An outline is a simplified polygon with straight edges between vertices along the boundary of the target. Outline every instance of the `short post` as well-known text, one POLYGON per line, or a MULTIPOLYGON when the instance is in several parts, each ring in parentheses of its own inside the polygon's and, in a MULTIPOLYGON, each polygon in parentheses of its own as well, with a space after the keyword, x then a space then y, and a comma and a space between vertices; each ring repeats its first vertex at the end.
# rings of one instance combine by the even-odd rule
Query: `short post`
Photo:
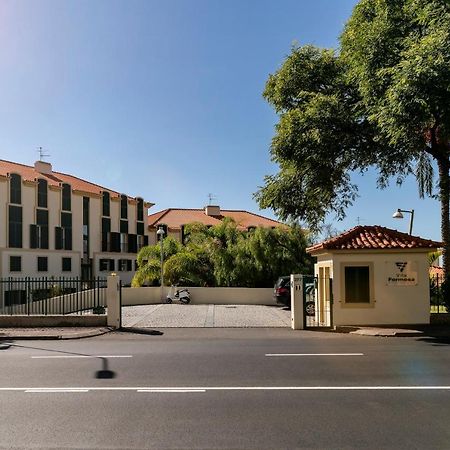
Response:
POLYGON ((291 280, 290 284, 291 288, 291 328, 295 330, 304 329, 304 307, 303 284, 303 276, 296 274, 291 274, 291 280))
POLYGON ((106 299, 107 305, 107 325, 114 328, 120 328, 120 317, 121 313, 120 300, 120 278, 116 274, 112 274, 107 277, 106 299))

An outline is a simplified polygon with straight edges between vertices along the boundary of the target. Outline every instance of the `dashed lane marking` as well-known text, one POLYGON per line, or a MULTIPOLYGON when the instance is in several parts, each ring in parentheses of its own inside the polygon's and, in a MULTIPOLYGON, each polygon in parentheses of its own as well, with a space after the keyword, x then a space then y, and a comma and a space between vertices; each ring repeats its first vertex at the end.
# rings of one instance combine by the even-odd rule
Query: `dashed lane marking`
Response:
POLYGON ((74 359, 95 358, 131 358, 134 356, 130 355, 56 355, 48 356, 50 355, 46 355, 44 356, 31 356, 32 359, 74 359))
POLYGON ((364 356, 364 354, 362 353, 293 353, 289 354, 283 353, 278 354, 274 353, 267 353, 269 354, 265 354, 265 356, 270 357, 281 357, 298 356, 302 357, 313 356, 364 356))

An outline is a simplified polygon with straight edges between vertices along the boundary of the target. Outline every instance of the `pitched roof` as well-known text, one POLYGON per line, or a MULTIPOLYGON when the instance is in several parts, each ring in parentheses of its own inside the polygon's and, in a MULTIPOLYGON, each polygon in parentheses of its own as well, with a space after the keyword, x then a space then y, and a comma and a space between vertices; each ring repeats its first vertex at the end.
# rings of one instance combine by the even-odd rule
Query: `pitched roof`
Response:
POLYGON ((307 253, 316 253, 321 250, 368 250, 391 249, 435 249, 441 247, 443 243, 425 239, 380 226, 367 226, 359 225, 337 236, 307 248, 307 253))
POLYGON ((160 224, 164 224, 173 229, 180 229, 184 225, 195 222, 199 222, 205 225, 218 225, 224 217, 229 217, 235 220, 239 228, 244 229, 257 226, 270 227, 282 226, 282 223, 247 211, 237 210, 220 210, 221 216, 210 216, 205 213, 204 209, 192 209, 170 208, 155 213, 148 216, 148 223, 150 227, 154 227, 160 224))
POLYGON ((84 180, 75 176, 53 171, 49 174, 42 173, 36 170, 34 166, 28 166, 23 164, 2 160, 0 160, 0 176, 7 176, 12 173, 16 173, 20 175, 24 181, 35 181, 38 179, 43 179, 47 180, 49 186, 59 186, 64 183, 71 185, 72 189, 76 191, 96 194, 100 194, 105 191, 110 193, 111 197, 120 197, 121 193, 84 180))

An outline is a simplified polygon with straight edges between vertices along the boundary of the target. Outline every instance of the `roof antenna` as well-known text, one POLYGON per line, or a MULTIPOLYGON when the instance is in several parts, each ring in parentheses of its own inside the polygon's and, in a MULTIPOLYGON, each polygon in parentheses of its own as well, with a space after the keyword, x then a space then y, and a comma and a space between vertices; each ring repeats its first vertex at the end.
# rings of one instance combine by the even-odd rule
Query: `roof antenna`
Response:
POLYGON ((212 205, 212 201, 217 199, 217 198, 214 194, 210 193, 208 194, 209 204, 210 205, 212 205))
POLYGON ((44 148, 40 146, 37 151, 38 151, 39 155, 39 161, 44 161, 44 159, 43 158, 52 156, 50 155, 45 153, 44 148))

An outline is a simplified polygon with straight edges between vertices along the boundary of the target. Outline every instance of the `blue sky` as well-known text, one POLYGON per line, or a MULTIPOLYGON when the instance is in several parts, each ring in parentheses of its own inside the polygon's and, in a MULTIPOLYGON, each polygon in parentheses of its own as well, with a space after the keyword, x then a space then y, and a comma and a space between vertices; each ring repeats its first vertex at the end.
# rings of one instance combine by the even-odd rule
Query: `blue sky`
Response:
MULTIPOLYGON (((151 211, 172 207, 203 207, 208 201, 208 192, 216 196, 215 202, 227 209, 244 209, 261 213, 251 195, 263 184, 264 175, 276 172, 277 168, 270 162, 269 147, 277 117, 261 96, 267 77, 279 67, 294 41, 328 47, 336 46, 339 34, 354 5, 355 0, 269 0, 167 0, 163 1, 113 0, 1 0, 0 12, 0 158, 30 164, 38 158, 37 147, 43 146, 55 170, 65 172, 134 196, 141 196, 156 204, 151 211)), ((440 237, 439 204, 434 200, 419 200, 415 180, 410 180, 401 188, 393 187, 383 191, 376 190, 375 176, 371 173, 363 177, 354 176, 360 188, 360 198, 348 212, 347 220, 333 224, 340 231, 360 223, 381 225, 408 231, 408 219, 397 220, 390 218, 397 207, 416 210, 413 234, 436 239, 440 237)), ((275 217, 271 211, 262 211, 268 217, 275 217)))

